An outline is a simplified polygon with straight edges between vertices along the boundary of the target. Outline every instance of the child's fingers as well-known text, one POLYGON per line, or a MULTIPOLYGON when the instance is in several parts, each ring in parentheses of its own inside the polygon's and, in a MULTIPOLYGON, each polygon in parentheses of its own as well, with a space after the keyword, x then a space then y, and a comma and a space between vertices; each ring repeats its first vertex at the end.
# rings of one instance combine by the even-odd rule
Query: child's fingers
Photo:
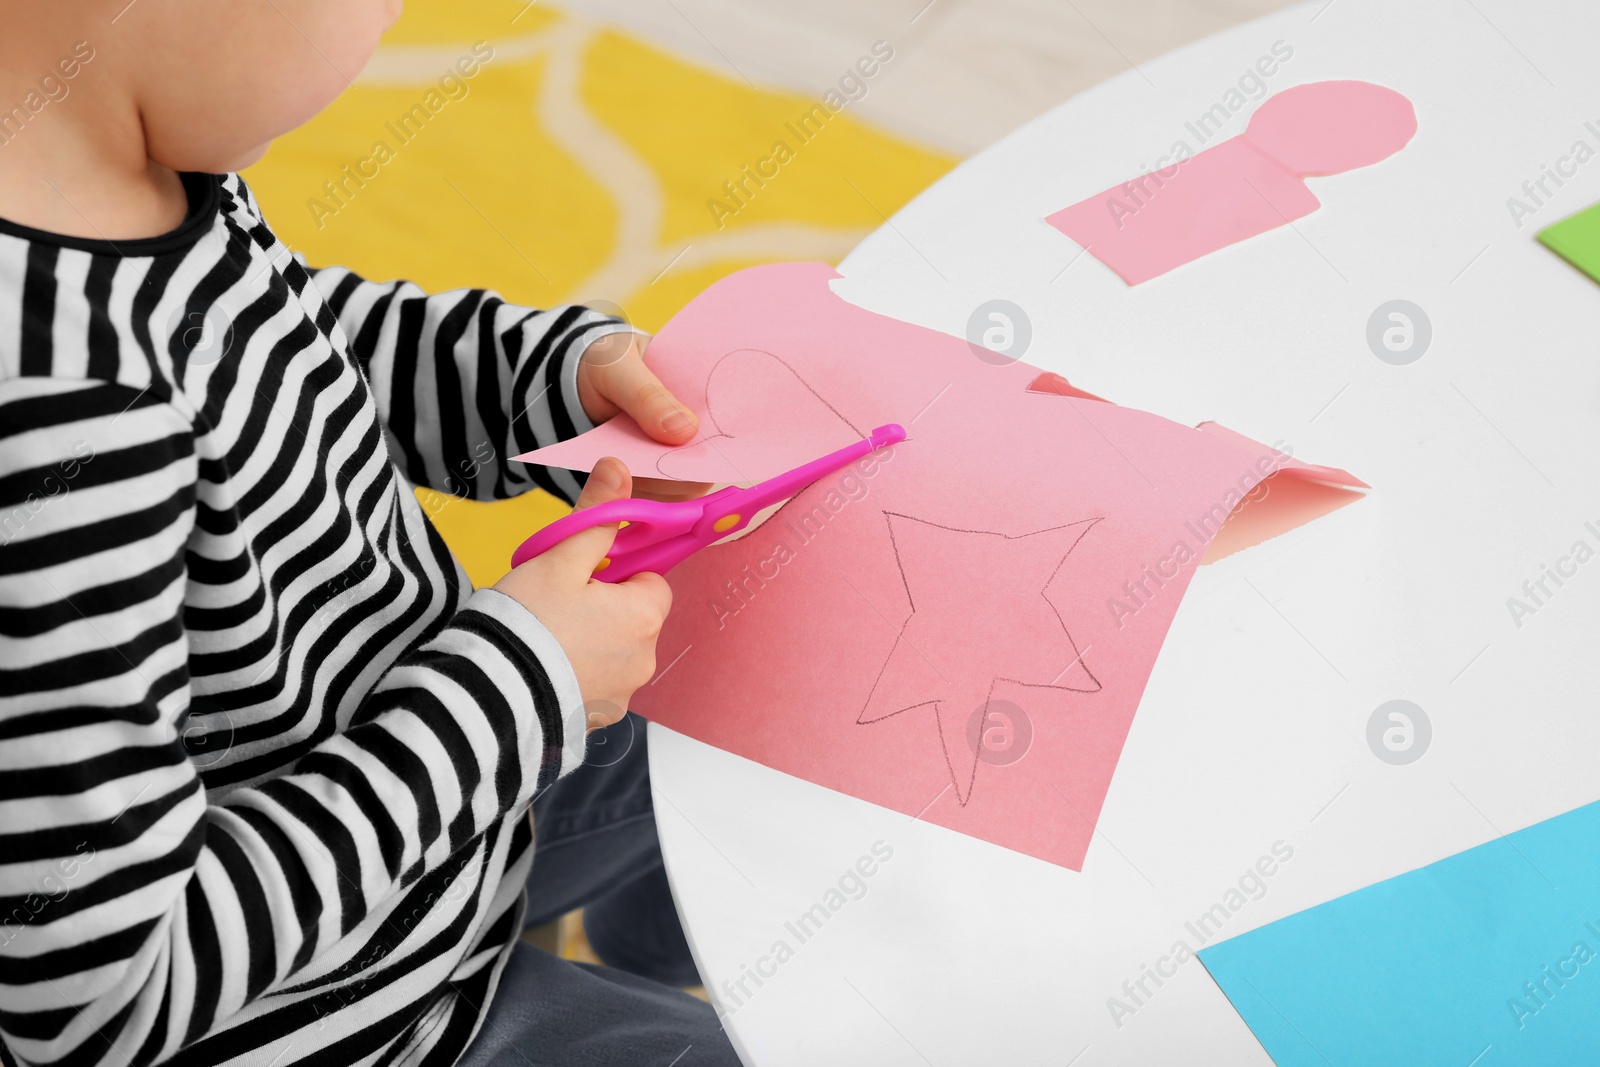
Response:
POLYGON ((670 610, 673 598, 670 586, 664 577, 652 572, 642 571, 617 584, 616 588, 627 590, 631 593, 640 597, 645 605, 658 617, 664 619, 670 610))
MULTIPOLYGON (((571 566, 586 581, 605 558, 611 547, 618 528, 617 524, 606 524, 580 531, 544 553, 564 566, 571 566)), ((612 500, 629 498, 632 488, 632 478, 625 465, 615 457, 604 457, 596 465, 575 503, 575 511, 612 500)))
POLYGON ((605 456, 596 463, 574 504, 574 510, 579 510, 611 500, 628 498, 632 492, 632 477, 626 465, 620 460, 611 456, 605 456))
POLYGON ((605 365, 592 367, 600 392, 634 420, 652 438, 665 444, 682 444, 692 439, 698 428, 698 421, 694 414, 671 393, 645 363, 636 347, 625 357, 605 365))

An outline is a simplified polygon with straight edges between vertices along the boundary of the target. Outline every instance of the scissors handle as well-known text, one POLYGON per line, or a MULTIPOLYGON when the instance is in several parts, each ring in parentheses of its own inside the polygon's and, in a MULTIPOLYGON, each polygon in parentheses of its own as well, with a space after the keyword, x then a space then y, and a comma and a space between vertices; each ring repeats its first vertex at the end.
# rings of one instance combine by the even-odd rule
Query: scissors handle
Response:
POLYGON ((905 440, 905 431, 897 424, 875 428, 867 438, 747 489, 732 486, 695 500, 664 502, 633 498, 614 500, 578 510, 540 529, 513 552, 512 567, 519 566, 576 534, 600 525, 626 523, 617 533, 610 550, 593 575, 598 580, 615 584, 645 570, 663 574, 698 550, 746 527, 764 507, 792 496, 811 483, 869 453, 905 440))
POLYGON ((634 566, 640 553, 647 553, 652 545, 660 545, 690 531, 701 516, 703 501, 665 502, 625 497, 578 510, 542 528, 522 543, 512 555, 512 568, 517 567, 580 532, 602 525, 624 522, 628 524, 618 531, 609 554, 596 575, 605 581, 616 582, 642 570, 656 568, 648 565, 634 566), (630 565, 625 574, 620 566, 616 573, 604 573, 618 557, 627 557, 630 565))

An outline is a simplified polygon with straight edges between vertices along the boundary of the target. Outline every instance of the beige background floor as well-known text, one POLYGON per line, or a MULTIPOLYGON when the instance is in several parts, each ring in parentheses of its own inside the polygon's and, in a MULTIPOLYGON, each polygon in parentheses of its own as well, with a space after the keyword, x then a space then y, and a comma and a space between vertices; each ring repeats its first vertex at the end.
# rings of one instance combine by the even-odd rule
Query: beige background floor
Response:
POLYGON ((1067 98, 1134 65, 1221 30, 1288 5, 1285 0, 859 0, 581 0, 565 0, 566 9, 596 21, 612 23, 681 56, 763 86, 819 95, 836 82, 848 65, 882 39, 896 49, 895 60, 856 107, 858 114, 912 139, 966 157, 1067 98))

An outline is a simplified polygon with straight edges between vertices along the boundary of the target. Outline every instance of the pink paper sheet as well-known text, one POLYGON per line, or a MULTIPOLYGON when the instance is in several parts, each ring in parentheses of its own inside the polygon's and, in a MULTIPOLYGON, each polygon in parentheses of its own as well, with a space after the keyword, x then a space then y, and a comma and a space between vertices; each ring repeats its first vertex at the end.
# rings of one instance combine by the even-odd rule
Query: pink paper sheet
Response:
POLYGON ((1400 150, 1417 131, 1416 117, 1410 101, 1391 89, 1360 81, 1326 81, 1293 87, 1267 99, 1253 115, 1245 133, 1151 173, 1141 175, 1047 216, 1047 220, 1133 286, 1225 247, 1290 223, 1321 206, 1303 178, 1334 174, 1374 164, 1400 150))
POLYGON ((830 292, 831 267, 801 263, 753 268, 724 279, 692 302, 651 342, 652 363, 670 389, 701 415, 709 440, 677 450, 651 444, 624 418, 527 458, 586 470, 603 454, 621 455, 633 468, 701 480, 753 480, 786 470, 893 420, 906 425, 909 440, 810 486, 750 533, 701 552, 670 573, 676 604, 658 645, 659 676, 636 694, 633 707, 654 721, 788 773, 1063 866, 1080 870, 1127 730, 1184 589, 1214 533, 1260 480, 1282 466, 1360 485, 1332 468, 1312 468, 1220 427, 1203 431, 1083 395, 1022 363, 999 366, 977 359, 964 340, 854 308, 830 292))

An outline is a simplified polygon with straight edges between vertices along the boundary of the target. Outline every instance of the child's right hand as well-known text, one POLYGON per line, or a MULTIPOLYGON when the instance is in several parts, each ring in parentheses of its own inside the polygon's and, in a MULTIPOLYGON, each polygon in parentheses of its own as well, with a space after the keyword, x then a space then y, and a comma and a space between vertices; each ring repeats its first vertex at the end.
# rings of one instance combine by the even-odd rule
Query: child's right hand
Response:
MULTIPOLYGON (((594 571, 610 549, 618 526, 606 525, 584 530, 509 572, 493 588, 517 600, 544 624, 564 649, 576 675, 585 704, 590 731, 621 719, 635 691, 654 676, 656 640, 671 606, 672 595, 664 577, 644 571, 614 585, 591 579, 594 571)), ((580 508, 631 495, 632 478, 622 462, 609 456, 598 463, 574 506, 580 508)))

